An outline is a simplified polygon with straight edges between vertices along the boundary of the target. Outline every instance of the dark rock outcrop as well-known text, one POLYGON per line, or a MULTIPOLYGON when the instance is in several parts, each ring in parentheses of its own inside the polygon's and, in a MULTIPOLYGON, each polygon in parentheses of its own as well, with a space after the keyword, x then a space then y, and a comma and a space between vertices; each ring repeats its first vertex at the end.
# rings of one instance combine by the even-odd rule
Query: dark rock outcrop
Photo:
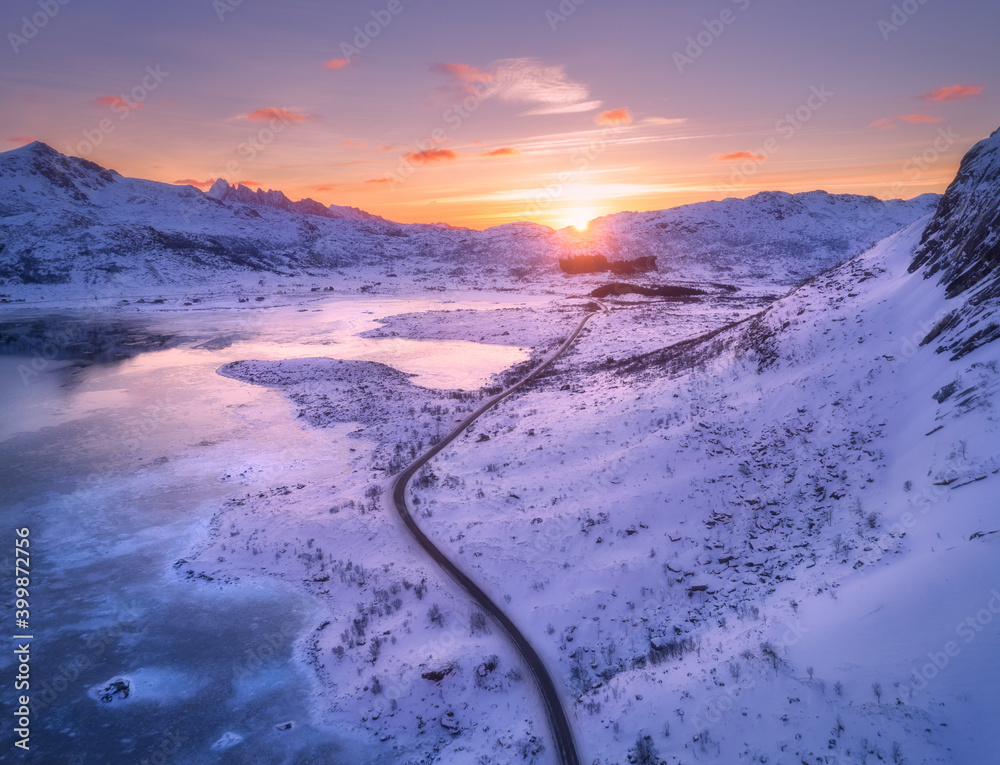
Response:
POLYGON ((970 150, 963 159, 958 174, 946 192, 924 234, 909 269, 911 273, 922 270, 925 278, 938 277, 949 299, 957 299, 955 309, 930 331, 922 344, 938 342, 938 352, 950 352, 956 360, 987 343, 1000 338, 1000 326, 992 318, 1000 304, 1000 129, 970 150))
POLYGON ((673 298, 698 296, 707 294, 705 291, 693 288, 665 285, 649 287, 624 283, 612 283, 595 289, 590 293, 590 297, 601 298, 631 294, 636 294, 648 297, 668 297, 673 298))
POLYGON ((562 271, 569 274, 600 273, 609 271, 617 275, 631 275, 657 271, 657 258, 653 256, 645 256, 629 260, 609 261, 605 255, 582 255, 573 257, 560 259, 559 264, 562 271))

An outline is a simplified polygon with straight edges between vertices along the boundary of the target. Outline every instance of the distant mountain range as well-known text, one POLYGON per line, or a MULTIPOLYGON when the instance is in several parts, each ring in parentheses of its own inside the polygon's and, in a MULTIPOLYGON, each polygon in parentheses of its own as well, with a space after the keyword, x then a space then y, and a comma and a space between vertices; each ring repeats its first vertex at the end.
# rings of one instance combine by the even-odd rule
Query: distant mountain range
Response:
POLYGON ((291 201, 282 191, 256 191, 220 180, 206 193, 196 188, 128 178, 84 159, 65 156, 39 141, 0 155, 0 283, 121 287, 190 283, 256 273, 336 278, 336 271, 359 268, 375 277, 387 274, 444 273, 456 282, 487 279, 497 284, 532 278, 551 280, 558 274, 558 257, 582 250, 603 252, 613 258, 632 253, 657 255, 661 272, 676 280, 752 280, 788 286, 855 256, 888 235, 933 212, 939 197, 928 194, 906 202, 850 195, 765 193, 748 198, 695 204, 658 212, 616 214, 593 222, 587 232, 558 231, 533 223, 515 223, 480 231, 436 225, 401 225, 352 207, 325 206, 313 200, 291 201))
POLYGON ((248 205, 272 207, 292 212, 336 219, 359 220, 375 220, 384 221, 382 217, 366 212, 355 207, 333 205, 327 206, 309 198, 294 202, 288 199, 282 191, 270 190, 264 192, 261 188, 255 191, 242 184, 234 187, 224 179, 218 178, 207 193, 211 197, 225 203, 235 203, 248 205))

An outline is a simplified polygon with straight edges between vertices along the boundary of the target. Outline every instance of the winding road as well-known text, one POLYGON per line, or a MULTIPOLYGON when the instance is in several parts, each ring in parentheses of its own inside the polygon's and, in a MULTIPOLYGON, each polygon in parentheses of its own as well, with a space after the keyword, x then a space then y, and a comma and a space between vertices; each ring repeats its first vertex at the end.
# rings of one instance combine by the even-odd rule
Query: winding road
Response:
POLYGON ((488 400, 467 417, 441 441, 421 455, 395 478, 391 486, 392 499, 398 514, 413 537, 442 569, 489 614, 514 645, 533 676, 543 701, 552 735, 561 765, 579 765, 580 761, 576 749, 573 733, 554 682, 540 657, 527 639, 511 620, 480 587, 440 550, 433 543, 418 526, 406 504, 406 490, 410 481, 419 470, 452 442, 483 414, 530 382, 557 360, 571 347, 590 319, 600 310, 606 310, 602 304, 591 300, 594 311, 587 313, 567 340, 546 360, 515 384, 488 400))

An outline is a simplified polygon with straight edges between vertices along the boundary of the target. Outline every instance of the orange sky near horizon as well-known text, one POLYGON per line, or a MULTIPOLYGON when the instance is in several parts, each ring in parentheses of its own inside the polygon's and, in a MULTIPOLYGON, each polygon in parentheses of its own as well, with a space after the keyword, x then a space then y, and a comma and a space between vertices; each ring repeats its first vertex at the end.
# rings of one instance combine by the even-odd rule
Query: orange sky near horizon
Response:
POLYGON ((523 0, 490 10, 451 0, 431 6, 396 0, 393 13, 356 0, 325 8, 302 0, 276 5, 181 2, 174 7, 140 6, 119 0, 94 0, 89 5, 65 4, 36 35, 20 40, 0 61, 0 95, 6 108, 0 151, 36 139, 129 176, 207 188, 215 177, 330 204, 354 206, 402 223, 440 223, 478 228, 525 220, 560 228, 623 210, 645 211, 772 190, 867 194, 887 199, 944 191, 965 152, 1000 123, 1000 59, 990 31, 1000 27, 1000 8, 980 0, 921 5, 903 26, 890 23, 886 12, 863 0, 806 7, 791 0, 698 0, 677 8, 626 0, 617 4, 573 3, 569 15, 523 0))

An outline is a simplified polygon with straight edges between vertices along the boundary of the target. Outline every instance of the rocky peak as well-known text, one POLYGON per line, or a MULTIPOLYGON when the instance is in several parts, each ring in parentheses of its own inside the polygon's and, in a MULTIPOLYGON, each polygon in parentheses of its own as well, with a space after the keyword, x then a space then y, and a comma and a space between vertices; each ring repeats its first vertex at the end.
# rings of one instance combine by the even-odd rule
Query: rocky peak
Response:
POLYGON ((956 359, 987 343, 1000 338, 1000 326, 993 320, 985 321, 986 314, 993 314, 1000 305, 1000 129, 970 150, 962 160, 957 176, 947 190, 924 234, 909 269, 911 273, 922 270, 926 279, 937 275, 949 299, 963 297, 963 301, 925 338, 924 343, 938 341, 938 352, 950 351, 956 359))

